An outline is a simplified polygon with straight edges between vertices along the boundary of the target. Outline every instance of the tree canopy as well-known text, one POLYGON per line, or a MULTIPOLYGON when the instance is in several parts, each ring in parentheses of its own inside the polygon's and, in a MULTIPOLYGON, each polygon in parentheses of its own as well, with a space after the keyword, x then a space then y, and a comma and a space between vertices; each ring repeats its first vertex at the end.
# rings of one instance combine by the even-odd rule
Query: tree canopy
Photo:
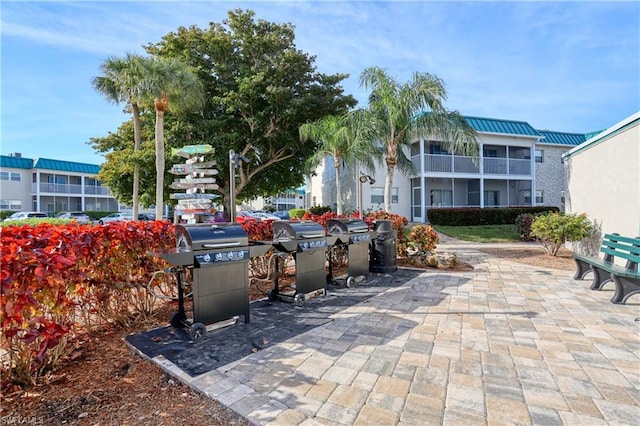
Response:
MULTIPOLYGON (((228 13, 228 18, 221 24, 212 22, 206 30, 193 26, 179 29, 164 36, 161 41, 146 47, 148 53, 159 57, 176 58, 193 67, 204 87, 205 104, 201 111, 166 117, 165 124, 166 145, 174 147, 193 144, 212 144, 216 150, 214 157, 220 172, 217 176, 220 194, 228 201, 228 151, 233 150, 251 161, 239 167, 236 188, 238 199, 249 199, 261 195, 270 195, 302 184, 304 176, 303 163, 316 150, 316 140, 301 141, 298 132, 300 125, 328 115, 345 113, 357 103, 351 95, 344 95, 340 82, 346 78, 345 74, 328 75, 317 72, 314 64, 315 58, 295 48, 294 26, 287 24, 277 24, 255 19, 252 11, 235 10, 228 13)), ((168 164, 181 160, 169 159, 168 164)))

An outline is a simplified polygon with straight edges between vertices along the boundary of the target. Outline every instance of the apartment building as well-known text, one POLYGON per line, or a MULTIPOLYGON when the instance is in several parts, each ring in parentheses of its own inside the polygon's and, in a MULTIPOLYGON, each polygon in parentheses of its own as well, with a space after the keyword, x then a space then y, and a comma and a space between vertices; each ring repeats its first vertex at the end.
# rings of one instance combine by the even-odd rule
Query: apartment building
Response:
MULTIPOLYGON (((408 217, 412 221, 425 223, 428 209, 444 207, 491 207, 553 205, 563 209, 566 184, 562 155, 588 138, 592 134, 578 134, 535 129, 528 122, 467 116, 466 121, 478 132, 479 154, 478 159, 446 151, 445 145, 436 139, 425 138, 416 141, 404 152, 416 167, 417 175, 407 176, 395 170, 392 189, 392 211, 408 217)), ((386 170, 384 162, 374 171, 351 170, 342 167, 342 198, 346 210, 356 210, 360 204, 364 211, 382 209, 386 170)), ((332 158, 328 157, 308 181, 307 189, 310 205, 324 205, 335 206, 337 197, 335 183, 336 178, 332 158)))
POLYGON ((112 197, 109 188, 103 186, 97 178, 100 167, 97 165, 43 158, 32 159, 23 157, 19 152, 0 156, 0 210, 29 211, 41 211, 51 215, 60 211, 119 211, 118 201, 112 197))

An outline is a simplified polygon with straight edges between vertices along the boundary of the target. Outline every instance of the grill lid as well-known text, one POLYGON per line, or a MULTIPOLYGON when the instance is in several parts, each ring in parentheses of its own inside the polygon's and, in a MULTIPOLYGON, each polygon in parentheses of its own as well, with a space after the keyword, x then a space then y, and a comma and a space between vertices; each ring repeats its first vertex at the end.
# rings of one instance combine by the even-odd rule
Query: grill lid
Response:
POLYGON ((249 246, 248 236, 240 224, 232 223, 222 223, 220 224, 200 224, 184 226, 185 225, 176 225, 176 234, 177 248, 194 251, 244 246, 249 246))
POLYGON ((327 230, 329 235, 338 235, 358 233, 365 233, 369 231, 368 225, 360 219, 350 218, 336 218, 327 220, 327 230))
POLYGON ((280 241, 299 240, 317 238, 325 238, 325 229, 319 224, 312 221, 277 221, 272 223, 272 227, 274 236, 274 241, 280 241))

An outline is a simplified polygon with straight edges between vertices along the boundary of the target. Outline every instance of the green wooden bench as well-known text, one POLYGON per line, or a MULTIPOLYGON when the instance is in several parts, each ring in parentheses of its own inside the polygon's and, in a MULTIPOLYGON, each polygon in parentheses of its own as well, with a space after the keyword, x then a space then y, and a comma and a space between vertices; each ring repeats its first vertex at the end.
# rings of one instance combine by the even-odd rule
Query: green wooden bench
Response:
POLYGON ((602 258, 585 256, 574 253, 573 255, 577 268, 574 280, 583 279, 589 273, 593 273, 593 279, 590 288, 594 290, 601 290, 604 285, 610 281, 614 281, 616 288, 615 293, 611 301, 616 304, 624 304, 630 296, 640 292, 640 274, 638 267, 640 260, 640 237, 632 238, 613 233, 605 235, 599 252, 604 253, 602 258), (626 260, 626 265, 622 266, 614 263, 615 258, 626 260))

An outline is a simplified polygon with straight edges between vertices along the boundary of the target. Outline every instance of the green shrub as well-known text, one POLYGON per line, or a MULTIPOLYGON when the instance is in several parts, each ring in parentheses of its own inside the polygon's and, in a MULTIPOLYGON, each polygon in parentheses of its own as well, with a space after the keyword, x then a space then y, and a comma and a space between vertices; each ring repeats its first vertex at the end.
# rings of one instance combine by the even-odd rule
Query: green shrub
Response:
POLYGON ((324 214, 324 213, 331 212, 332 210, 330 206, 321 206, 317 205, 319 206, 313 206, 308 209, 311 214, 320 216, 324 214))
POLYGON ((531 241, 535 239, 531 234, 531 226, 536 216, 536 215, 529 213, 524 213, 516 217, 515 223, 520 240, 525 241, 531 241))
POLYGON ((73 221, 69 219, 53 218, 30 218, 26 219, 13 220, 8 219, 1 222, 0 225, 2 227, 17 226, 25 226, 25 225, 34 227, 42 223, 46 223, 54 225, 61 225, 68 224, 73 221))
POLYGON ((591 230, 592 226, 586 215, 565 215, 557 213, 547 213, 536 217, 531 226, 531 234, 539 239, 546 252, 552 256, 556 256, 561 246, 567 242, 576 242, 581 240, 588 236, 591 230))
POLYGON ((435 250, 436 245, 439 241, 439 236, 430 225, 415 225, 409 233, 408 238, 409 244, 415 249, 422 252, 427 252, 435 250))
POLYGON ((529 207, 484 208, 477 207, 453 208, 430 208, 427 213, 428 222, 434 225, 455 226, 499 225, 502 224, 514 225, 517 216, 525 213, 536 214, 552 211, 559 212, 558 208, 554 206, 533 206, 529 207))
POLYGON ((302 218, 306 211, 304 210, 306 209, 293 209, 289 210, 290 219, 298 219, 302 218))

